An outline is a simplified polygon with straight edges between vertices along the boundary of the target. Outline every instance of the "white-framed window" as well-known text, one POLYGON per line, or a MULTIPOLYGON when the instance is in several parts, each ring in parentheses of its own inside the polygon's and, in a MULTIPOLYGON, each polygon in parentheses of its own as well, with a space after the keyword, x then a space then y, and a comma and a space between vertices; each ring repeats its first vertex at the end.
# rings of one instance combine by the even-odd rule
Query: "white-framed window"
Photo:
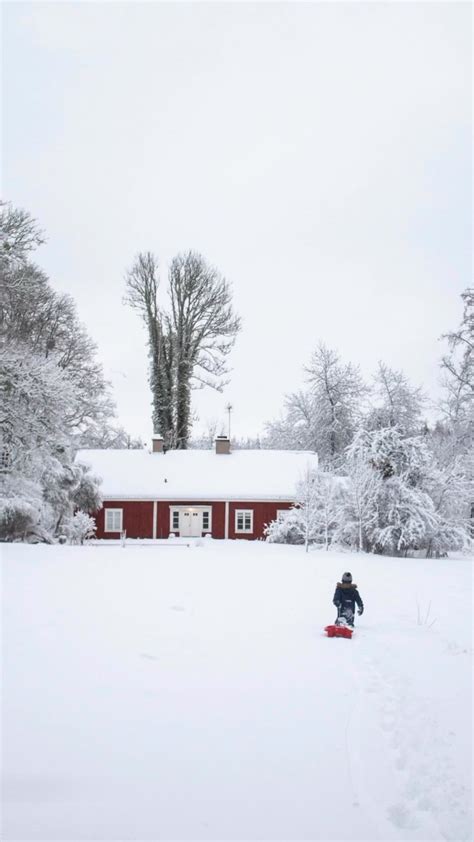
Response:
POLYGON ((210 509, 202 509, 202 531, 207 532, 211 531, 211 513, 210 509))
POLYGON ((107 508, 105 511, 105 532, 123 532, 123 509, 118 509, 107 508))
POLYGON ((174 509, 171 513, 171 531, 175 532, 179 531, 180 525, 179 519, 180 513, 178 509, 174 509))
POLYGON ((253 533, 253 510, 235 510, 235 533, 253 533))

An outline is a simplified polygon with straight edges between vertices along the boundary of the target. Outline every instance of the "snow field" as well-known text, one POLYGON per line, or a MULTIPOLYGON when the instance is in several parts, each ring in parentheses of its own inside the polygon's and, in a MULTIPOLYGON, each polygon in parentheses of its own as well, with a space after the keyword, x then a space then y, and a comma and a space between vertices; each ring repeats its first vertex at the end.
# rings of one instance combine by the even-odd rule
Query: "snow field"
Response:
POLYGON ((107 543, 78 547, 3 545, 2 550, 3 678, 3 840, 340 840, 471 840, 472 704, 472 557, 443 560, 395 559, 346 553, 304 552, 303 548, 252 542, 206 541, 187 546, 139 543, 125 547, 107 543), (336 616, 331 601, 336 581, 345 569, 351 569, 367 608, 352 640, 326 638, 322 628, 336 616))

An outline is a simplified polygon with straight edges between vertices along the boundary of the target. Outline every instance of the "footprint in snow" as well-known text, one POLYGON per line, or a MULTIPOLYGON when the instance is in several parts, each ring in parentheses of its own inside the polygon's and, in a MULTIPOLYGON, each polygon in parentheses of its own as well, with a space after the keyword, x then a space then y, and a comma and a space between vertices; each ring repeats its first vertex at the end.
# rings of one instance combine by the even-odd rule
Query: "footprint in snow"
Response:
POLYGON ((156 661, 158 660, 157 656, 151 655, 153 654, 144 653, 140 653, 140 656, 145 659, 156 661))
POLYGON ((184 612, 185 610, 184 606, 178 605, 173 605, 172 607, 171 605, 171 610, 178 612, 184 612))

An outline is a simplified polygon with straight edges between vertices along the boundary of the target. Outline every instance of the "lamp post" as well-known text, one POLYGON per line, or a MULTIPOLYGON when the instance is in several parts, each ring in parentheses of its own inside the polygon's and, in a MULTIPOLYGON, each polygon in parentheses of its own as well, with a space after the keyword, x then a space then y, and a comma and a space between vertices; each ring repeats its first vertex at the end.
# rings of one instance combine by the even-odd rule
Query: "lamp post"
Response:
POLYGON ((230 442, 231 436, 231 413, 233 409, 232 403, 228 403, 226 406, 226 410, 228 413, 228 436, 230 442))

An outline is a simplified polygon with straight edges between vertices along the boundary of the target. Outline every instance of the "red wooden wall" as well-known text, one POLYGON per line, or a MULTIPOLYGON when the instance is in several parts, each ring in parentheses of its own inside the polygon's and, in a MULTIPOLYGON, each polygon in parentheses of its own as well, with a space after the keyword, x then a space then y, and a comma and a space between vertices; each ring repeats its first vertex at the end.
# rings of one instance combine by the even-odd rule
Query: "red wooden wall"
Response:
MULTIPOLYGON (((292 506, 291 502, 266 503, 230 502, 229 507, 229 525, 228 538, 240 538, 249 540, 262 538, 265 525, 276 518, 277 510, 288 509, 292 506), (253 533, 235 533, 235 513, 236 509, 254 510, 253 533)), ((97 527, 96 538, 120 539, 120 533, 104 532, 105 508, 123 508, 123 528, 129 538, 153 538, 153 513, 154 505, 152 501, 104 501, 103 508, 95 515, 97 527)), ((212 508, 212 538, 221 539, 225 537, 225 503, 221 502, 181 501, 158 501, 157 510, 157 521, 156 538, 167 538, 170 533, 170 508, 176 506, 208 506, 212 508)))
POLYGON ((167 538, 170 533, 170 508, 177 506, 207 506, 212 508, 212 537, 217 538, 225 538, 225 504, 221 502, 183 501, 164 501, 158 503, 158 511, 157 538, 167 538))
POLYGON ((263 537, 265 525, 276 519, 277 510, 289 509, 292 503, 265 503, 259 502, 257 503, 233 502, 229 504, 229 532, 228 534, 230 539, 241 539, 254 540, 263 537), (237 509, 248 510, 253 510, 253 533, 235 533, 235 513, 237 509))
POLYGON ((97 527, 96 538, 120 538, 120 533, 104 532, 105 515, 104 513, 106 508, 119 508, 123 509, 123 529, 127 532, 127 537, 134 538, 153 538, 153 502, 149 501, 118 501, 108 502, 104 501, 103 508, 95 515, 97 527))

